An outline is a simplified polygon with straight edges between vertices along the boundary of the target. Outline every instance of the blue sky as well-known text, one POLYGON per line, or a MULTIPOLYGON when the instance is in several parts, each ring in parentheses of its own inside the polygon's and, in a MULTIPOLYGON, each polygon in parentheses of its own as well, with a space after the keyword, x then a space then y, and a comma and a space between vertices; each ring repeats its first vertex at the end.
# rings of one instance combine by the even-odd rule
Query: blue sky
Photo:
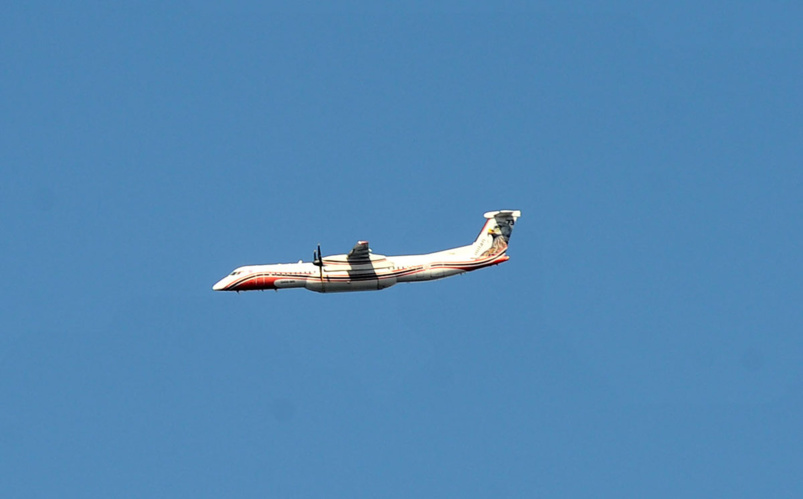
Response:
POLYGON ((799 497, 803 492, 803 343, 802 334, 803 123, 801 7, 790 2, 642 4, 484 5, 303 4, 282 10, 255 3, 116 6, 35 2, 5 7, 0 24, 0 169, 0 250, 4 285, 0 294, 0 496, 13 497, 799 497), (344 253, 359 239, 368 239, 378 254, 436 251, 473 240, 487 210, 521 209, 507 264, 461 277, 369 293, 322 295, 302 291, 226 294, 211 292, 211 285, 238 265, 308 260, 319 241, 326 253, 344 253))

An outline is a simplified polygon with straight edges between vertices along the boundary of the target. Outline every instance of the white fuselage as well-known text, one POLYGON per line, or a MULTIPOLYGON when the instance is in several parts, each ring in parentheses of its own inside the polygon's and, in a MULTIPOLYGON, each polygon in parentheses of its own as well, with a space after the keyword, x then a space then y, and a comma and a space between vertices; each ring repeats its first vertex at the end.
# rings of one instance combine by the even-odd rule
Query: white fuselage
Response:
POLYGON ((370 262, 350 263, 345 255, 336 255, 323 258, 321 267, 309 262, 301 262, 293 264, 279 264, 244 266, 239 268, 215 284, 214 290, 238 291, 271 289, 302 288, 318 292, 334 292, 380 290, 402 282, 428 281, 447 277, 501 263, 510 258, 503 252, 478 258, 471 254, 471 246, 422 255, 387 256, 370 254, 370 262))

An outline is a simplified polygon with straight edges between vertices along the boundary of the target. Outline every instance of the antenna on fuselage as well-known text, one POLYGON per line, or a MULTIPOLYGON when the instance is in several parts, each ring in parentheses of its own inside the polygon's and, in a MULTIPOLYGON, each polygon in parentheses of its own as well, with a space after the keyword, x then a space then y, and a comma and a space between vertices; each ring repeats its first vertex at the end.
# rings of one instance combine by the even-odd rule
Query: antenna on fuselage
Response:
POLYGON ((313 259, 313 264, 319 267, 319 276, 321 281, 323 281, 322 273, 323 265, 320 242, 317 246, 317 250, 318 251, 314 250, 313 259))

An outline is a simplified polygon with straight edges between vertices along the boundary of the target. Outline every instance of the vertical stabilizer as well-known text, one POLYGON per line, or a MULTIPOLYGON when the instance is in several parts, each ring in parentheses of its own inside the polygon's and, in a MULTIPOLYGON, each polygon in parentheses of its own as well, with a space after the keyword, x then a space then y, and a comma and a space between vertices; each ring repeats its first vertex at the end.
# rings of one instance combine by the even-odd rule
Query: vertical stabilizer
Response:
POLYGON ((482 258, 499 255, 507 250, 511 234, 516 221, 520 217, 521 212, 517 210, 499 210, 485 213, 486 222, 477 238, 471 247, 474 258, 482 258))

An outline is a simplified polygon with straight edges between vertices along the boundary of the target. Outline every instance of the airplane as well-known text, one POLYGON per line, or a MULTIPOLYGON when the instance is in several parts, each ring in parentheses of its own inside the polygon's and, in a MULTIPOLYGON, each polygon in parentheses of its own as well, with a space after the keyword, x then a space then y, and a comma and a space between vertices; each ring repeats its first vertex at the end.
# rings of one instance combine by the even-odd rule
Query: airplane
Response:
POLYGON ((312 262, 300 262, 292 264, 249 265, 238 268, 215 284, 212 289, 216 291, 243 291, 272 289, 301 288, 320 293, 381 290, 402 282, 414 282, 434 280, 469 272, 507 261, 509 257, 506 253, 514 224, 521 214, 517 209, 485 212, 485 224, 473 244, 433 253, 418 255, 385 256, 372 253, 368 241, 359 241, 349 253, 322 257, 320 243, 314 252, 312 262))

